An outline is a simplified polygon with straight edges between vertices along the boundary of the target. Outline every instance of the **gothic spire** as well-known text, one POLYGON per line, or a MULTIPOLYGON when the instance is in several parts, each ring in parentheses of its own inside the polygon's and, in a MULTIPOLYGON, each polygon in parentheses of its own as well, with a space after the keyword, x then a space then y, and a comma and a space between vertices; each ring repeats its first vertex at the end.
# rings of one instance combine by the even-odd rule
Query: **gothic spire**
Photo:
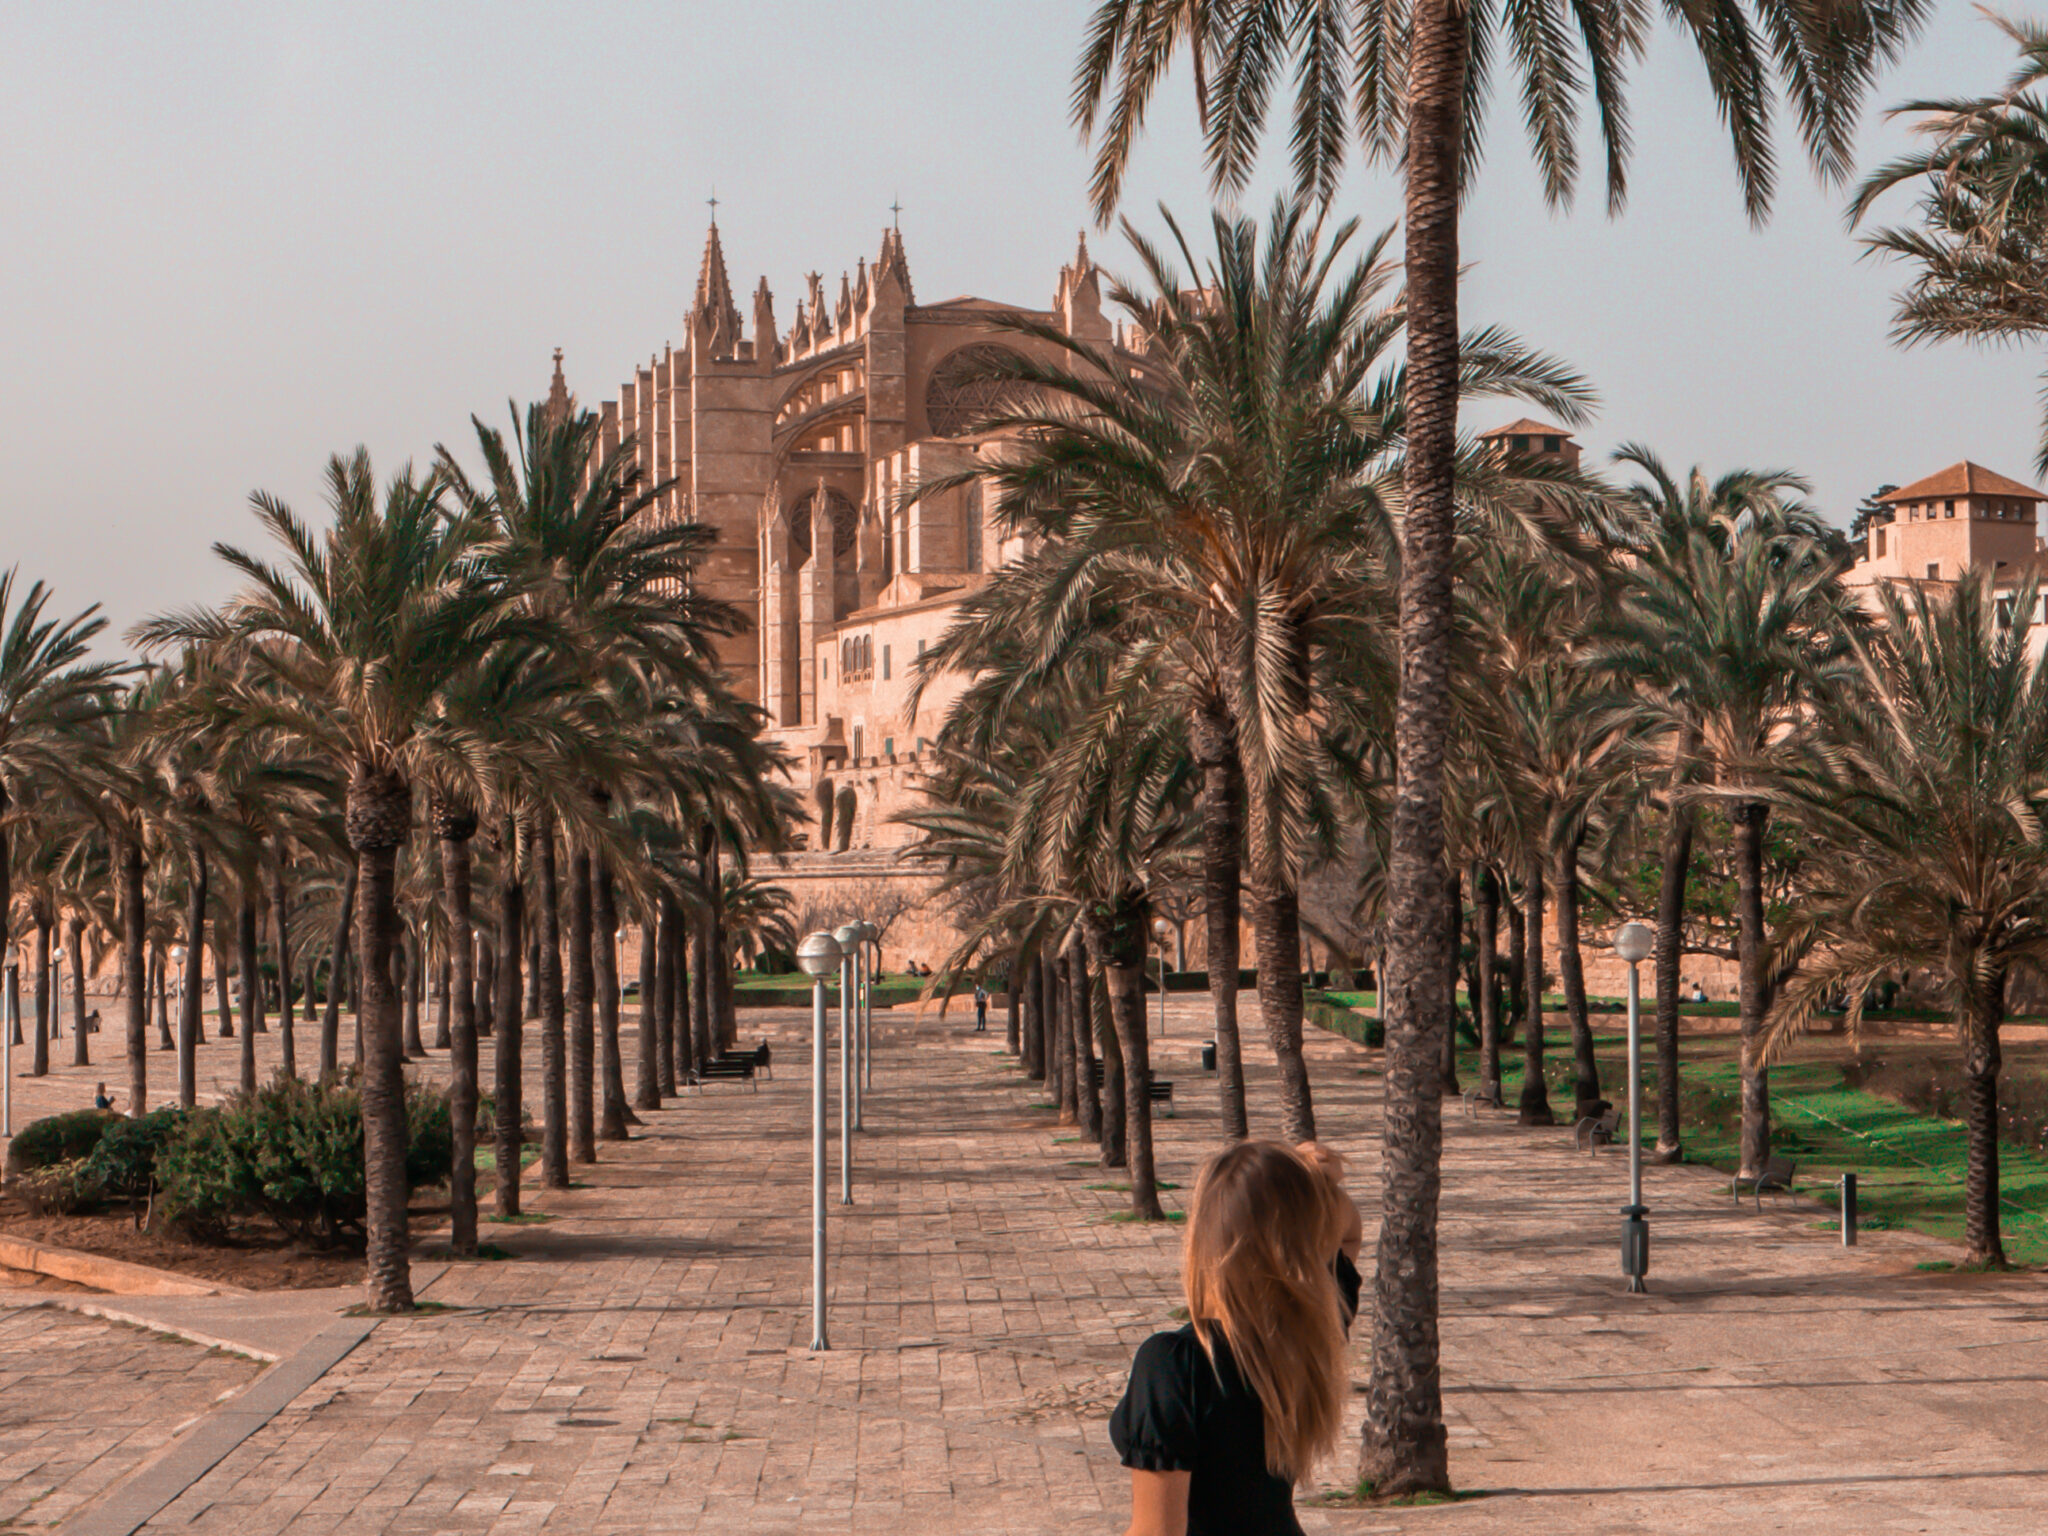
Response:
POLYGON ((572 404, 565 378, 563 367, 563 350, 558 347, 553 350, 553 374, 545 405, 546 419, 552 423, 560 423, 568 418, 572 404))
POLYGON ((736 349, 739 337, 740 319, 733 297, 715 217, 710 225, 693 308, 692 322, 711 339, 712 356, 729 356, 736 349))

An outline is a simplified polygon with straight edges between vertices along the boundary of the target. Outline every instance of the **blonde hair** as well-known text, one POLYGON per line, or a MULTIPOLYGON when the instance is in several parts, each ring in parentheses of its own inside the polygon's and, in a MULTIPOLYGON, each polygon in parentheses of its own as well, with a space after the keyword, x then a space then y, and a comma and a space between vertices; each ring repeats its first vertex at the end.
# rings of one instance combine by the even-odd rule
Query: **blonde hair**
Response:
POLYGON ((1346 1226, 1339 1193, 1332 1178, 1289 1146, 1246 1140, 1212 1157, 1199 1174, 1184 1241, 1183 1283, 1188 1312, 1196 1336, 1213 1361, 1215 1332, 1221 1334, 1239 1373, 1262 1402, 1267 1467, 1276 1475, 1297 1483, 1333 1448, 1339 1434, 1345 1382, 1345 1337, 1341 1303, 1332 1265, 1346 1226))

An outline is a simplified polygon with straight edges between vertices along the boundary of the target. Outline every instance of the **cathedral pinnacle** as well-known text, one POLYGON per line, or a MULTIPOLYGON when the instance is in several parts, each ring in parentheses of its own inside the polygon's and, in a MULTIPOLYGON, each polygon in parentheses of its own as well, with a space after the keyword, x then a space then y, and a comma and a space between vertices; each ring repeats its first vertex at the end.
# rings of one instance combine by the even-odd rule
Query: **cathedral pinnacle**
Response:
POLYGON ((567 418, 571 410, 571 400, 566 383, 563 367, 564 350, 558 347, 553 350, 553 374, 545 405, 546 416, 549 421, 559 423, 567 418))
POLYGON ((715 216, 709 228, 696 294, 692 318, 695 325, 709 339, 711 356, 729 356, 736 350, 739 338, 740 318, 734 302, 715 216))

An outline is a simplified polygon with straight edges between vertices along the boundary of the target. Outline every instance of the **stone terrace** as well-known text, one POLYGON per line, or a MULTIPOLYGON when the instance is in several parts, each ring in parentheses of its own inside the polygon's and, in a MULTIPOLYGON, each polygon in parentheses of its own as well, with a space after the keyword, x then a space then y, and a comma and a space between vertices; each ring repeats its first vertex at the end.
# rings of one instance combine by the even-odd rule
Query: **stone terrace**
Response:
MULTIPOLYGON (((576 1190, 528 1195, 551 1223, 486 1230, 515 1260, 421 1269, 424 1297, 460 1309, 387 1322, 160 1512, 146 1529, 197 1533, 785 1531, 1068 1533, 1121 1530, 1128 1496, 1104 1429, 1132 1349, 1175 1308, 1178 1229, 1110 1222, 1123 1200, 1012 1067, 964 1023, 880 1012, 877 1073, 850 1211, 833 1204, 832 1353, 809 1353, 805 1019, 793 1013, 743 1014, 744 1034, 775 1037, 779 1073, 756 1093, 726 1084, 654 1116, 630 1147, 607 1146, 576 1190)), ((1700 1169, 1649 1169, 1654 1242, 1650 1297, 1622 1295, 1615 1252, 1624 1162, 1574 1154, 1569 1134, 1449 1114, 1444 1202, 1446 1391, 1456 1482, 1489 1496, 1438 1509, 1306 1508, 1309 1531, 1493 1533, 1544 1525, 1586 1532, 2034 1532, 2048 1525, 2047 1307, 2034 1277, 1965 1277, 1915 1272, 1942 1249, 1912 1236, 1876 1232, 1845 1252, 1808 1204, 1732 1207, 1725 1186, 1700 1169)), ((1320 1119, 1374 1213, 1378 1083, 1372 1053, 1321 1035, 1310 1043, 1320 1119)), ((1184 1187, 1215 1136, 1213 1098, 1193 1059, 1201 1000, 1176 1000, 1161 1064, 1183 1094, 1179 1118, 1160 1121, 1162 1176, 1184 1187)), ((133 1378, 135 1364, 78 1352, 64 1384, 84 1437, 121 1411, 96 1384, 133 1378)), ((1253 1065, 1254 1129, 1272 1130, 1273 1074, 1253 1065)), ((62 1328, 44 1312, 16 1312, 4 1326, 62 1328)), ((232 1046, 207 1046, 209 1064, 232 1073, 232 1046)), ((160 1429, 195 1410, 170 1405, 160 1429)))

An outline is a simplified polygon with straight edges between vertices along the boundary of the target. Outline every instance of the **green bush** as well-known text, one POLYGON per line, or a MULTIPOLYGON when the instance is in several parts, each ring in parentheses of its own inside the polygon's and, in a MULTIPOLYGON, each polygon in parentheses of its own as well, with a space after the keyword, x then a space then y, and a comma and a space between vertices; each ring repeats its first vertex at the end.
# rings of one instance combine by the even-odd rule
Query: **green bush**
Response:
POLYGON ((84 1158, 93 1152, 109 1125, 120 1119, 112 1111, 85 1109, 35 1120, 14 1137, 8 1157, 15 1169, 26 1172, 84 1158))
POLYGON ((151 1194, 156 1178, 156 1165, 163 1149, 183 1123, 184 1111, 168 1106, 135 1118, 114 1118, 85 1163, 106 1198, 144 1200, 151 1194))
POLYGON ((33 1170, 17 1179, 17 1189, 30 1211, 39 1215, 56 1214, 69 1215, 90 1209, 99 1203, 102 1192, 85 1159, 70 1159, 33 1170))
MULTIPOLYGON (((220 1238, 236 1219, 263 1215, 290 1235, 330 1247, 346 1232, 361 1232, 366 1214, 361 1099, 355 1086, 311 1084, 281 1076, 263 1089, 218 1108, 193 1112, 166 1145, 156 1164, 165 1216, 198 1235, 220 1238)), ((446 1181, 452 1165, 452 1129, 445 1095, 416 1084, 407 1091, 408 1145, 406 1176, 414 1188, 446 1181)))

